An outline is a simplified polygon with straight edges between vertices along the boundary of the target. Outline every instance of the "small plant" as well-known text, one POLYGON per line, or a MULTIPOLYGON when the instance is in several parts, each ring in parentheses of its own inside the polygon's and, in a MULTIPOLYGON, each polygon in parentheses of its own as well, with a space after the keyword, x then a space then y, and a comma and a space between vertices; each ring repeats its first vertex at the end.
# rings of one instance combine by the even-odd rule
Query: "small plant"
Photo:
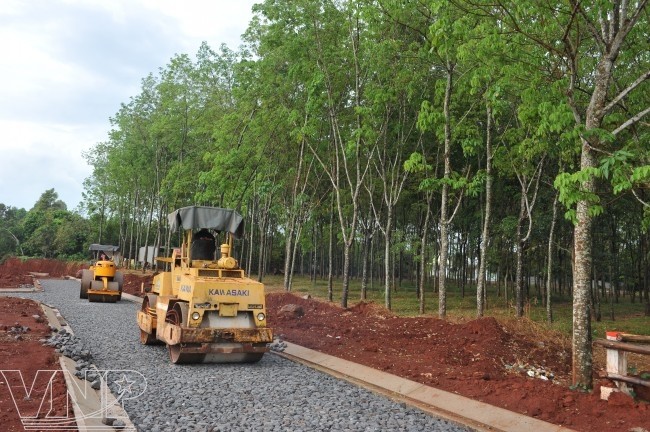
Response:
POLYGON ((570 390, 575 391, 588 392, 591 390, 584 384, 574 384, 569 387, 570 390))

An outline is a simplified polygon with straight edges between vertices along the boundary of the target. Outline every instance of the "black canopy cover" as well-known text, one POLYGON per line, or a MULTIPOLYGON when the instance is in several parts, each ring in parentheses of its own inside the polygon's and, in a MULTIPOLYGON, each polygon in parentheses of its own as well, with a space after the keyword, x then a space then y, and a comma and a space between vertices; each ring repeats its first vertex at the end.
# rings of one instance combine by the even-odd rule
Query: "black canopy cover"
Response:
POLYGON ((244 222, 243 217, 234 210, 203 206, 190 206, 178 209, 168 215, 168 220, 171 230, 174 231, 181 227, 184 229, 198 229, 202 228, 213 229, 219 231, 226 231, 232 234, 236 238, 240 238, 244 233, 244 222))
POLYGON ((89 248, 89 251, 95 251, 114 252, 118 250, 119 250, 119 246, 107 245, 95 244, 91 244, 89 248))

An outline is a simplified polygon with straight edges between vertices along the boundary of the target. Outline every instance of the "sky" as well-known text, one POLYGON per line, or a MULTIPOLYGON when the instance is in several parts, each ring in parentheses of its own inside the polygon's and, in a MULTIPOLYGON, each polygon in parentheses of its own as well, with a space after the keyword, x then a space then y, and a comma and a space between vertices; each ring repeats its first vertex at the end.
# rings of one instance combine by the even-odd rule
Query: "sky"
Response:
POLYGON ((203 40, 216 50, 223 42, 235 51, 252 17, 252 0, 0 0, 0 204, 30 210, 45 190, 54 189, 70 210, 75 210, 82 199, 83 181, 93 173, 82 155, 99 142, 106 141, 110 127, 109 119, 118 112, 120 105, 139 93, 141 80, 150 73, 156 74, 176 53, 194 56, 203 40))

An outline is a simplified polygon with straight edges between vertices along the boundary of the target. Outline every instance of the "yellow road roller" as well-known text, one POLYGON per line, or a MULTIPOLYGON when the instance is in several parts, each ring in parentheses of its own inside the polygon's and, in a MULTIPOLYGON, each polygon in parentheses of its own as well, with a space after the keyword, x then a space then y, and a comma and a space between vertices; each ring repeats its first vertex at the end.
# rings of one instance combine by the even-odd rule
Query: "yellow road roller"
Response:
POLYGON ((144 297, 141 309, 137 314, 141 344, 148 345, 162 342, 167 345, 171 362, 175 364, 206 363, 252 363, 260 360, 273 339, 272 329, 267 327, 264 285, 247 277, 232 254, 233 239, 243 236, 244 224, 243 217, 233 210, 201 206, 191 206, 178 209, 167 216, 171 232, 183 231, 181 247, 172 249, 171 257, 157 258, 158 267, 165 267, 163 271, 154 276, 150 292, 144 297), (222 240, 217 252, 217 240, 220 236, 222 240))
POLYGON ((118 246, 91 244, 89 250, 95 254, 95 260, 93 265, 88 269, 82 270, 80 286, 80 299, 87 299, 91 302, 114 302, 121 300, 123 284, 123 274, 117 270, 114 262, 110 259, 108 254, 113 254, 118 250, 118 246))

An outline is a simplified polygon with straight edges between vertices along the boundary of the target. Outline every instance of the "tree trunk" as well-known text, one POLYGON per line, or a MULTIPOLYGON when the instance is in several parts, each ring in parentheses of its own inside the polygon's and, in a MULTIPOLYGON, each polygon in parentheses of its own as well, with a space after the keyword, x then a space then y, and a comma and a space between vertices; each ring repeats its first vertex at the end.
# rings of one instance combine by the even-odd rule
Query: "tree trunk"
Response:
POLYGON ((526 192, 522 183, 522 188, 520 202, 520 210, 516 233, 516 242, 517 246, 516 257, 516 276, 515 285, 516 307, 516 316, 521 318, 524 314, 524 308, 523 263, 523 256, 524 242, 522 238, 522 228, 525 217, 525 196, 526 192))
MULTIPOLYGON (((248 259, 246 272, 249 278, 250 277, 252 268, 253 253, 254 247, 254 234, 255 230, 251 228, 250 230, 249 241, 248 259)), ((251 227, 253 226, 253 222, 255 218, 257 199, 256 197, 253 197, 252 200, 250 216, 251 227)))
POLYGON ((328 301, 331 302, 333 301, 333 219, 334 215, 333 210, 333 194, 332 196, 331 211, 330 215, 329 228, 329 237, 328 258, 329 262, 328 267, 328 301))
POLYGON ((265 273, 267 246, 268 239, 267 230, 267 226, 269 217, 270 197, 266 196, 263 198, 264 202, 258 209, 258 228, 260 236, 258 255, 258 282, 262 282, 265 273))
POLYGON ((346 242, 344 245, 344 251, 343 274, 343 286, 341 302, 341 307, 347 308, 347 303, 349 292, 350 268, 350 255, 351 243, 346 242))
POLYGON ((420 296, 419 303, 419 312, 422 316, 425 312, 425 289, 426 271, 427 265, 426 261, 427 239, 428 228, 431 212, 430 208, 431 202, 431 194, 427 192, 427 203, 425 219, 421 238, 420 269, 419 292, 420 296))
POLYGON ((149 261, 149 237, 153 214, 155 199, 155 193, 152 193, 151 199, 151 203, 149 211, 149 215, 146 228, 145 240, 144 241, 145 251, 142 272, 145 273, 147 267, 147 263, 149 263, 150 267, 153 268, 153 259, 151 263, 149 261))
POLYGON ((389 209, 388 214, 388 218, 386 226, 386 230, 384 231, 385 249, 384 247, 385 253, 384 261, 385 267, 385 279, 384 283, 385 287, 385 307, 390 311, 392 306, 391 304, 390 275, 389 269, 390 270, 389 262, 390 252, 391 230, 391 213, 389 209))
MULTIPOLYGON (((577 205, 576 216, 577 222, 574 235, 574 245, 575 263, 574 268, 573 307, 572 370, 573 384, 586 388, 592 388, 592 366, 593 360, 591 346, 592 342, 591 331, 591 316, 589 296, 591 285, 591 234, 593 219, 589 212, 589 203, 585 200, 580 200, 577 205)), ((584 169, 595 166, 595 159, 589 144, 585 142, 582 147, 581 168, 584 169)), ((583 185, 583 189, 594 192, 595 188, 593 179, 589 179, 583 185)))
MULTIPOLYGON (((447 262, 449 243, 448 233, 449 229, 448 211, 449 189, 449 184, 445 182, 442 188, 440 223, 440 248, 439 271, 439 317, 443 320, 446 316, 446 284, 447 262)), ((445 121, 444 128, 444 178, 449 179, 452 171, 451 162, 451 119, 450 106, 453 81, 453 68, 449 63, 447 66, 447 75, 443 109, 445 121)))
MULTIPOLYGON (((131 268, 131 262, 136 263, 133 257, 134 251, 134 233, 136 228, 135 224, 137 212, 138 200, 139 193, 137 189, 134 195, 133 204, 133 210, 131 214, 130 232, 129 239, 129 250, 128 254, 129 260, 129 268, 131 268)), ((135 244, 137 246, 137 239, 135 244)))
POLYGON ((291 253, 292 253, 291 260, 291 265, 289 271, 289 275, 288 284, 286 288, 287 292, 292 290, 292 284, 293 280, 294 270, 295 259, 298 247, 298 240, 301 234, 302 228, 302 224, 299 224, 296 230, 296 235, 295 233, 296 238, 294 242, 294 246, 291 253))
POLYGON ((647 234, 643 239, 643 243, 645 246, 645 253, 643 257, 644 264, 643 267, 645 269, 644 273, 643 282, 643 289, 645 300, 645 316, 650 316, 650 266, 648 248, 648 238, 647 234))
POLYGON ((486 130, 486 178, 485 201, 485 212, 480 247, 479 269, 477 277, 477 292, 476 296, 477 302, 477 316, 482 318, 484 311, 484 302, 483 300, 486 296, 486 271, 487 251, 489 239, 489 230, 491 214, 492 190, 492 136, 491 132, 492 122, 492 109, 488 102, 486 112, 487 121, 486 130))
POLYGON ((293 243, 294 230, 295 222, 295 213, 292 211, 290 211, 289 220, 287 224, 286 232, 285 237, 285 249, 284 272, 284 288, 287 292, 291 290, 290 283, 290 275, 293 271, 293 260, 295 257, 295 251, 292 247, 293 243))
POLYGON ((369 265, 370 251, 371 243, 373 235, 371 230, 367 226, 364 230, 364 239, 362 259, 362 273, 360 300, 364 301, 367 299, 368 275, 369 274, 368 269, 369 265))
POLYGON ((547 321, 552 324, 553 320, 551 294, 551 287, 553 278, 553 274, 552 270, 553 266, 553 247, 557 214, 557 208, 559 193, 556 193, 554 199, 552 207, 552 213, 551 226, 549 232, 549 237, 547 251, 547 268, 546 275, 547 273, 546 284, 546 305, 547 321))

